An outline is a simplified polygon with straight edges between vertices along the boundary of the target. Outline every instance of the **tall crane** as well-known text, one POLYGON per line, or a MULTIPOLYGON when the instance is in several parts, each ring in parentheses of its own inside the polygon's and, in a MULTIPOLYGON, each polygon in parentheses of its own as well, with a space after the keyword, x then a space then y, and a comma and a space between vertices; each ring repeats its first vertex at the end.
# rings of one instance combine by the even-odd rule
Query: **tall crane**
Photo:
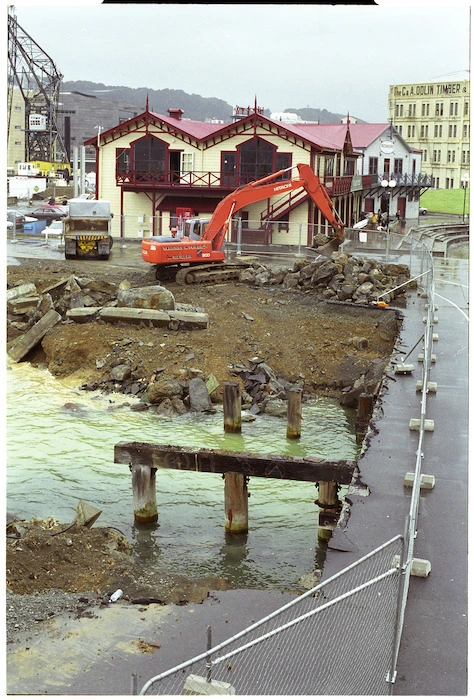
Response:
POLYGON ((20 90, 25 106, 25 161, 67 162, 68 158, 62 137, 58 130, 57 119, 60 85, 63 76, 58 71, 53 61, 18 23, 14 8, 10 5, 8 16, 8 85, 7 108, 7 132, 9 138, 13 103, 13 96, 16 86, 20 90))

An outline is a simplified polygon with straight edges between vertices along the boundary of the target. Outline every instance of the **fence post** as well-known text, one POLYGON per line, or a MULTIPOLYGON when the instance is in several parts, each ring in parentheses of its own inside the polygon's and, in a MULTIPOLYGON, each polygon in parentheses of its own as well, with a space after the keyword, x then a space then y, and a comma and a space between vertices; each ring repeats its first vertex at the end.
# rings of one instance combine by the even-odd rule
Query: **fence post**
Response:
POLYGON ((241 248, 242 238, 242 218, 240 217, 238 218, 237 235, 237 255, 240 256, 242 252, 241 248))

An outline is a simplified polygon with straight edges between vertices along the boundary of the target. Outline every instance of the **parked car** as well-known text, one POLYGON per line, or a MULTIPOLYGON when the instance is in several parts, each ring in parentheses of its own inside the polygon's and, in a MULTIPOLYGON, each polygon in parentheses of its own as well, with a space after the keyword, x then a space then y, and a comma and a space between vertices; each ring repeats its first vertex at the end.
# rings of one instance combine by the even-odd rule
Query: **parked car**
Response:
POLYGON ((60 219, 53 221, 50 225, 43 229, 42 233, 45 235, 46 242, 50 236, 58 236, 62 237, 64 232, 64 225, 63 220, 60 219))
POLYGON ((427 208, 421 207, 419 209, 419 214, 422 215, 426 215, 428 211, 427 208))
POLYGON ((46 204, 39 207, 31 212, 31 216, 35 217, 36 219, 41 220, 52 221, 60 219, 66 216, 68 212, 66 208, 56 205, 48 205, 46 204))
POLYGON ((25 220, 25 216, 19 211, 7 209, 7 220, 16 225, 16 231, 23 231, 25 220))
POLYGON ((13 230, 13 222, 8 220, 6 221, 7 227, 7 232, 13 230))

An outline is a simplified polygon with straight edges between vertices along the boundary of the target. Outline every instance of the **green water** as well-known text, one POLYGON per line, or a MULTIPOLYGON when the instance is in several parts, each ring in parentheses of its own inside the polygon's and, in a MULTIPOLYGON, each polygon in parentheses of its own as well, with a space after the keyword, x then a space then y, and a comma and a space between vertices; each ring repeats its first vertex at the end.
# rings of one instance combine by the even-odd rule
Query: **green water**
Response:
POLYGON ((251 478, 249 484, 249 533, 244 536, 228 536, 224 530, 224 482, 221 475, 187 472, 164 469, 157 473, 158 528, 140 528, 134 525, 131 475, 127 465, 114 464, 114 445, 122 440, 298 456, 314 455, 328 459, 356 459, 358 454, 354 426, 355 412, 345 410, 335 401, 322 398, 303 405, 301 438, 295 441, 286 439, 286 420, 263 415, 243 425, 241 434, 224 434, 222 409, 218 407, 214 415, 187 414, 172 421, 161 418, 151 412, 131 411, 124 396, 85 392, 58 382, 48 372, 21 363, 7 367, 7 509, 23 519, 53 517, 66 524, 74 520, 77 502, 82 499, 103 511, 96 525, 117 527, 131 540, 136 558, 146 562, 151 569, 195 576, 213 575, 222 576, 242 587, 278 588, 296 585, 300 577, 320 565, 321 557, 317 536, 318 510, 314 503, 318 495, 314 484, 279 480, 251 478), (79 411, 65 411, 64 403, 77 403, 79 411))

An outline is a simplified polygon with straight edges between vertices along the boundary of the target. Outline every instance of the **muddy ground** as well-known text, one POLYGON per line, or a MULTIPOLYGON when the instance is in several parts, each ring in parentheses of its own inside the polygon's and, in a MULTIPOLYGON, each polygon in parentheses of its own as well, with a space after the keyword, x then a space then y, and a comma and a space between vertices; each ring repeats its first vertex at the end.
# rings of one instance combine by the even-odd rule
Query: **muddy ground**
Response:
MULTIPOLYGON (((232 281, 211 286, 181 286, 166 282, 176 301, 202 308, 209 316, 209 328, 202 330, 182 331, 134 326, 110 325, 100 322, 79 324, 68 322, 58 324, 25 359, 31 363, 47 367, 57 378, 79 386, 87 382, 100 381, 109 376, 110 366, 102 360, 127 346, 127 357, 134 362, 134 376, 149 380, 158 368, 168 375, 183 379, 191 365, 206 377, 213 373, 220 385, 211 398, 220 401, 223 381, 237 381, 231 365, 245 364, 255 356, 262 358, 278 376, 293 382, 304 381, 304 393, 339 396, 344 386, 349 385, 376 363, 388 363, 398 331, 394 315, 385 310, 365 310, 350 305, 328 304, 318 299, 315 294, 286 291, 281 288, 252 287, 232 281), (349 340, 355 337, 367 338, 367 346, 360 350, 349 340)), ((6 550, 7 588, 13 593, 30 594, 54 588, 73 593, 92 592, 101 600, 118 587, 126 589, 128 598, 152 598, 166 603, 195 602, 206 597, 208 590, 229 588, 227 581, 216 579, 192 581, 179 577, 155 575, 153 581, 136 568, 129 543, 117 532, 109 528, 71 529, 61 533, 65 526, 53 521, 26 523, 10 526, 6 550)), ((7 281, 8 287, 34 281, 38 292, 73 274, 118 283, 127 280, 134 286, 152 283, 149 270, 123 268, 96 261, 60 261, 23 259, 21 265, 8 267, 7 281)), ((10 328, 8 340, 19 334, 10 328)))

